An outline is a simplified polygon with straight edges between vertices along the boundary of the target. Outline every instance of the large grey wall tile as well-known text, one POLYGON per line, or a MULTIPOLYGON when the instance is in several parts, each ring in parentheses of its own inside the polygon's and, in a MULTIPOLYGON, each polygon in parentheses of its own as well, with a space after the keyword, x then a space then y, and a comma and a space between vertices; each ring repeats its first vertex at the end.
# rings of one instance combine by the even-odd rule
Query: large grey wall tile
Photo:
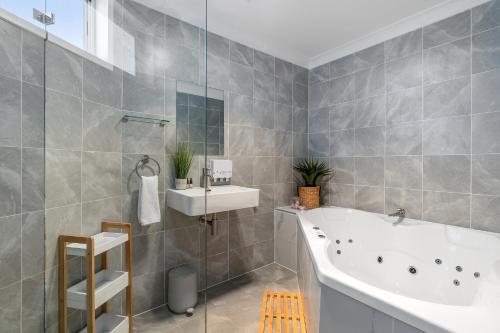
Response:
POLYGON ((466 38, 447 44, 433 48, 424 51, 424 84, 438 83, 443 81, 468 75, 470 72, 470 67, 471 61, 470 54, 471 47, 470 39, 466 38))
POLYGON ((424 155, 471 154, 470 139, 471 135, 470 131, 471 125, 471 120, 469 116, 460 116, 456 117, 442 118, 423 121, 423 131, 422 135, 423 139, 423 151, 424 155))
POLYGON ((385 158, 385 186, 394 188, 417 189, 422 189, 422 156, 391 156, 385 158))
POLYGON ((328 157, 330 149, 329 134, 327 131, 322 133, 313 133, 309 135, 309 155, 317 157, 328 157))
POLYGON ((123 75, 123 98, 122 107, 124 110, 128 110, 136 112, 154 114, 164 114, 164 79, 159 77, 145 74, 140 74, 132 75, 125 72, 123 75))
POLYGON ((83 97, 89 100, 115 107, 121 107, 122 79, 122 71, 114 66, 111 70, 100 66, 91 61, 85 60, 83 62, 83 97))
POLYGON ((23 147, 30 147, 43 148, 45 145, 45 124, 44 101, 45 96, 43 88, 26 83, 23 83, 22 90, 22 137, 23 147))
POLYGON ((472 120, 472 154, 479 154, 500 153, 500 134, 499 130, 500 126, 500 113, 496 112, 494 113, 490 113, 473 115, 472 120))
POLYGON ((231 93, 229 96, 229 123, 231 124, 251 126, 254 122, 253 109, 253 102, 251 97, 243 95, 235 94, 231 93))
POLYGON ((44 240, 45 226, 44 211, 39 211, 22 214, 22 277, 25 278, 44 272, 44 260, 45 252, 44 247, 45 245, 44 240))
POLYGON ((354 66, 355 70, 357 70, 377 65, 384 61, 384 43, 381 43, 355 53, 354 56, 354 66))
POLYGON ((500 155, 472 155, 472 193, 479 194, 500 195, 500 155))
POLYGON ((294 73, 293 80, 294 83, 306 86, 308 85, 308 81, 309 71, 308 69, 297 65, 294 65, 294 70, 293 68, 294 73))
POLYGON ((385 155, 418 155, 422 154, 422 126, 421 122, 416 122, 412 123, 407 123, 399 125, 389 126, 386 127, 386 148, 385 155))
POLYGON ((48 90, 46 93, 46 105, 45 114, 46 148, 52 148, 81 149, 82 139, 82 99, 48 90))
POLYGON ((497 29, 487 31, 479 34, 472 37, 472 73, 477 73, 482 72, 500 67, 500 28, 495 28, 497 29))
POLYGON ((169 77, 184 81, 197 83, 199 75, 198 60, 198 51, 184 47, 178 45, 174 47, 169 47, 167 44, 166 51, 166 59, 169 59, 166 63, 165 71, 165 75, 169 77))
POLYGON ((309 87, 309 108, 316 109, 329 106, 331 103, 331 99, 332 97, 330 91, 330 86, 331 88, 330 82, 321 83, 315 84, 309 87))
POLYGON ((386 76, 385 78, 385 67, 383 64, 378 66, 356 72, 355 75, 355 94, 357 98, 365 98, 385 93, 386 76))
POLYGON ((354 186, 350 185, 336 184, 332 185, 331 203, 336 206, 343 207, 351 208, 355 208, 355 190, 354 186))
POLYGON ((250 155, 253 153, 254 141, 254 135, 253 128, 249 127, 241 126, 230 125, 229 130, 229 137, 231 138, 229 146, 230 155, 250 155))
POLYGON ((500 1, 493 0, 472 9, 472 29, 473 33, 476 33, 490 29, 491 29, 500 25, 500 1))
MULTIPOLYGON (((295 107, 293 109, 293 132, 308 133, 308 110, 295 107)), ((320 110, 319 112, 312 112, 311 117, 318 116, 322 117, 326 117, 326 122, 328 122, 328 118, 329 116, 327 112, 323 114, 320 110)), ((328 128, 323 128, 320 130, 315 131, 313 127, 313 129, 309 129, 309 132, 319 132, 328 131, 328 128)))
POLYGON ((168 125, 162 127, 156 124, 143 123, 139 122, 128 121, 122 123, 122 149, 123 153, 160 154, 165 152, 164 137, 164 132, 168 132, 175 133, 175 127, 168 125))
POLYGON ((0 267, 3 273, 0 277, 0 287, 3 288, 21 279, 21 264, 22 250, 21 241, 22 237, 21 232, 22 221, 21 220, 21 215, 16 215, 14 216, 0 218, 0 231, 1 229, 0 238, 1 242, 0 243, 0 267))
POLYGON ((241 248, 253 245, 255 240, 255 224, 253 216, 247 216, 234 219, 230 219, 229 224, 229 246, 230 250, 241 248))
POLYGON ((289 81, 288 81, 281 79, 276 79, 275 82, 275 94, 276 92, 275 101, 278 103, 290 105, 294 104, 293 103, 293 84, 289 81))
POLYGON ((472 195, 471 206, 471 228, 478 229, 493 232, 500 232, 500 225, 499 221, 500 213, 500 197, 494 196, 472 195))
POLYGON ((276 102, 275 107, 275 129, 278 130, 292 130, 292 107, 287 105, 281 104, 277 104, 276 102))
POLYGON ((67 94, 78 97, 82 97, 82 76, 83 71, 82 58, 52 43, 47 43, 46 48, 46 65, 45 63, 46 88, 52 89, 67 94))
POLYGON ((252 179, 253 175, 253 157, 239 156, 232 156, 231 158, 233 162, 233 174, 232 183, 237 184, 243 186, 251 186, 253 183, 252 179))
POLYGON ((292 100, 294 106, 296 107, 303 108, 307 108, 308 104, 308 87, 294 82, 292 88, 293 99, 292 100))
POLYGON ((294 131, 307 132, 307 113, 309 113, 309 133, 313 133, 328 132, 330 129, 330 108, 323 108, 316 110, 304 110, 298 109, 297 115, 294 111, 294 131))
POLYGON ((293 156, 296 157, 307 157, 308 155, 308 136, 307 134, 299 133, 293 133, 293 156))
POLYGON ((275 182, 280 183, 287 183, 292 182, 292 162, 291 158, 285 157, 276 157, 275 160, 275 182))
POLYGON ((457 192, 466 193, 470 192, 470 182, 471 166, 470 157, 465 155, 457 155, 453 156, 424 156, 423 163, 423 190, 457 192))
POLYGON ((40 210, 44 209, 45 191, 45 169, 44 171, 45 160, 44 149, 39 149, 25 148, 22 152, 22 211, 25 212, 40 210))
MULTIPOLYGON (((200 246, 199 228, 197 224, 193 226, 165 231, 165 238, 164 242, 165 250, 165 269, 169 269, 183 264, 190 263, 196 260, 199 254, 200 246)), ((150 260, 155 260, 152 256, 150 260)), ((146 252, 147 248, 145 248, 146 252)))
POLYGON ((121 168, 121 154, 117 153, 91 152, 83 152, 82 169, 82 201, 89 201, 102 199, 113 196, 117 196, 121 194, 121 184, 120 180, 121 168))
POLYGON ((355 87, 355 80, 354 75, 348 75, 332 80, 331 83, 330 99, 331 103, 336 104, 351 101, 354 99, 355 87))
POLYGON ((274 183, 274 172, 275 168, 274 163, 274 159, 271 157, 255 157, 253 160, 253 175, 252 179, 253 181, 253 185, 271 184, 274 183))
POLYGON ((423 28, 423 45, 425 49, 437 46, 449 42, 469 36, 471 32, 471 16, 470 11, 466 11, 427 26, 423 28))
MULTIPOLYGON (((355 112, 355 108, 353 103, 345 103, 334 106, 332 109, 331 107, 330 116, 330 130, 338 130, 345 129, 354 128, 355 112)), ((309 125, 314 126, 314 123, 309 125)))
POLYGON ((135 277, 143 274, 156 272, 160 272, 164 270, 164 234, 161 232, 157 232, 152 234, 134 237, 133 242, 134 242, 134 246, 132 250, 133 268, 133 273, 135 277))
POLYGON ((379 187, 355 187, 355 208, 358 209, 369 211, 369 212, 382 213, 384 212, 384 189, 379 187))
POLYGON ((334 157, 336 158, 331 158, 330 163, 330 167, 334 170, 334 174, 331 180, 333 183, 340 184, 354 184, 354 157, 334 157))
POLYGON ((255 128, 254 131, 254 146, 255 144, 254 153, 257 156, 275 156, 275 143, 274 141, 275 137, 273 129, 261 128, 255 128))
POLYGON ((385 48, 385 60, 390 61, 417 53, 419 53, 422 49, 422 29, 418 29, 397 37, 385 42, 384 46, 385 48))
POLYGON ((422 119, 422 89, 419 87, 404 90, 389 94, 387 94, 386 117, 387 124, 391 124, 414 121, 422 119))
POLYGON ((330 132, 330 152, 331 156, 337 157, 348 156, 354 156, 354 130, 349 129, 345 130, 334 131, 330 132))
POLYGON ((417 219, 421 219, 422 215, 422 191, 418 190, 410 190, 402 189, 386 188, 385 193, 385 213, 387 214, 394 213, 398 207, 399 208, 404 207, 407 217, 417 219))
POLYGON ((469 227, 470 205, 470 194, 464 194, 441 192, 432 192, 424 191, 423 196, 423 220, 432 221, 439 223, 449 224, 464 227, 469 227))
POLYGON ((21 149, 8 147, 0 147, 0 216, 7 216, 19 213, 21 212, 21 186, 22 181, 21 174, 21 149))
POLYGON ((44 278, 44 274, 39 274, 22 281, 22 328, 23 332, 40 332, 44 330, 44 278))
POLYGON ((254 50, 254 68, 259 71, 270 74, 274 75, 274 57, 270 55, 260 51, 256 50, 254 50))
POLYGON ((255 99, 253 106, 253 115, 254 119, 253 124, 255 127, 274 129, 274 103, 268 101, 255 99))
POLYGON ((385 124, 386 105, 386 101, 385 96, 379 96, 373 98, 358 100, 355 105, 355 123, 354 121, 355 128, 358 128, 374 126, 381 126, 385 124))
POLYGON ((384 154, 385 127, 370 127, 366 128, 355 129, 355 155, 362 156, 380 156, 384 154))
POLYGON ((352 55, 348 55, 346 56, 331 62, 330 65, 330 74, 332 79, 350 74, 354 71, 354 56, 352 55))
POLYGON ((254 246, 249 246, 233 250, 231 250, 229 254, 229 276, 230 278, 238 276, 250 271, 254 269, 254 246))
POLYGON ((328 64, 324 64, 315 68, 310 71, 309 80, 309 84, 311 85, 316 83, 328 81, 330 78, 330 67, 328 64))
POLYGON ((0 320, 3 326, 2 329, 8 332, 20 332, 21 326, 21 314, 22 292, 22 287, 20 281, 7 287, 0 289, 0 320))
POLYGON ((254 50, 251 48, 239 43, 231 41, 230 44, 230 60, 241 64, 249 66, 253 66, 254 62, 254 50))
POLYGON ((167 43, 177 44, 185 46, 190 48, 195 49, 199 47, 199 34, 200 36, 199 28, 195 26, 170 16, 165 16, 165 24, 166 28, 165 32, 165 36, 167 43))
POLYGON ((229 60, 229 40, 213 33, 209 32, 208 31, 207 36, 208 36, 206 45, 208 53, 216 56, 219 57, 229 60))
POLYGON ((470 114, 471 110, 471 94, 470 77, 466 77, 427 86, 424 89, 424 118, 426 119, 470 114))
POLYGON ((230 63, 230 85, 231 91, 241 94, 249 96, 253 96, 253 70, 249 67, 235 63, 230 63))
MULTIPOLYGON (((294 135, 291 131, 275 131, 275 137, 274 141, 275 145, 275 156, 284 156, 289 157, 293 156, 295 147, 294 148, 293 142, 295 135, 297 135, 297 139, 301 139, 305 137, 305 155, 300 156, 307 156, 307 135, 296 134, 294 135)), ((300 144, 299 146, 296 148, 300 148, 300 144)), ((299 149, 296 151, 299 152, 299 149)))
POLYGON ((134 284, 133 295, 133 304, 134 314, 138 314, 145 311, 158 307, 165 302, 165 272, 156 272, 158 273, 145 274, 140 276, 134 277, 133 284, 134 284))
POLYGON ((4 76, 0 76, 0 112, 2 116, 2 120, 0 124, 0 146, 21 146, 21 82, 4 76))
POLYGON ((82 233, 88 235, 93 235, 99 233, 101 230, 101 223, 105 220, 121 220, 122 205, 121 196, 100 200, 87 202, 82 205, 82 233))
POLYGON ((0 59, 2 59, 0 63, 0 74, 17 79, 21 79, 21 56, 22 50, 21 45, 22 37, 22 30, 18 27, 11 24, 4 20, 0 20, 0 34, 2 37, 0 44, 0 59))
POLYGON ((80 202, 81 198, 81 152, 57 150, 47 149, 45 153, 46 173, 45 193, 46 197, 45 203, 47 208, 57 207, 80 202))
POLYGON ((207 56, 207 85, 213 88, 225 90, 229 90, 230 65, 230 61, 226 59, 215 56, 209 53, 207 56))
POLYGON ((500 69, 497 69, 472 76, 472 113, 478 113, 500 111, 500 94, 497 93, 500 85, 500 69))
POLYGON ((266 100, 270 101, 274 101, 275 89, 275 79, 274 75, 265 73, 258 71, 254 71, 254 97, 257 98, 266 100))
POLYGON ((44 66, 44 58, 42 55, 44 52, 44 41, 41 37, 23 30, 22 61, 22 77, 23 81, 31 83, 38 86, 43 86, 45 77, 44 66))
POLYGON ((279 78, 289 82, 293 81, 294 75, 294 65, 291 63, 287 61, 277 58, 275 58, 275 75, 279 78))
POLYGON ((159 37, 165 37, 165 16, 158 12, 148 7, 133 1, 124 1, 123 14, 123 24, 126 30, 133 32, 139 31, 159 37))
POLYGON ((421 85, 422 81, 422 57, 420 53, 415 55, 400 59, 386 64, 387 79, 386 77, 387 85, 387 91, 390 92, 410 88, 421 85))
POLYGON ((99 104, 91 103, 93 102, 84 101, 83 106, 83 149, 89 151, 100 151, 117 152, 121 151, 122 144, 121 139, 122 117, 121 111, 116 109, 99 104))
POLYGON ((356 157, 354 160, 354 177, 356 185, 375 186, 384 186, 384 157, 356 157))

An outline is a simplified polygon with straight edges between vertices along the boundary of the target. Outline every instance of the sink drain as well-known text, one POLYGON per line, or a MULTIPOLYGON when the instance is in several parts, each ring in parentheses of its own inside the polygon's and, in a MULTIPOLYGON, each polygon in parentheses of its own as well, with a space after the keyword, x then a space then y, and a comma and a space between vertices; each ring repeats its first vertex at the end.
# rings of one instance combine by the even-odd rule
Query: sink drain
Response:
POLYGON ((413 275, 417 273, 417 269, 413 266, 410 266, 408 269, 409 273, 413 274, 413 275))

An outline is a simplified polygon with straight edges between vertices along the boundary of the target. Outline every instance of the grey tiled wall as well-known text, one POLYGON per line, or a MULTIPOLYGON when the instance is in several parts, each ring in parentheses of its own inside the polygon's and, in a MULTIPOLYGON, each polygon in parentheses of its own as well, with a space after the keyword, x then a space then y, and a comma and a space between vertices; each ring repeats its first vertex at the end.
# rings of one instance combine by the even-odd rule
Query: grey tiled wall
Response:
POLYGON ((44 161, 43 102, 43 61, 37 54, 43 54, 43 40, 36 36, 0 19, 0 324, 0 331, 11 332, 43 332, 44 288, 43 262, 44 256, 44 161))
POLYGON ((500 88, 500 1, 493 1, 467 11, 311 70, 309 85, 309 155, 328 160, 337 174, 325 188, 325 201, 332 204, 387 214, 398 207, 406 208, 410 217, 460 226, 500 232, 500 102, 498 92, 500 88))
MULTIPOLYGON (((145 227, 139 226, 136 213, 139 180, 133 168, 144 153, 160 161, 162 172, 159 185, 161 206, 165 207, 165 191, 172 186, 170 157, 176 141, 176 80, 200 84, 204 83, 204 31, 129 0, 115 0, 114 5, 114 51, 114 67, 107 68, 50 42, 46 44, 46 94, 45 133, 46 137, 45 264, 46 288, 46 326, 49 331, 57 331, 57 239, 60 234, 93 234, 99 232, 101 220, 108 218, 131 222, 133 226, 134 312, 139 313, 166 303, 166 279, 169 268, 188 263, 200 268, 204 237, 197 220, 165 208, 161 223, 145 227), (171 123, 164 127, 152 124, 121 121, 125 114, 170 119, 171 123)), ((208 34, 208 82, 211 87, 225 90, 225 157, 234 160, 234 183, 261 189, 261 202, 258 208, 219 214, 219 232, 217 236, 208 236, 208 284, 213 285, 273 261, 273 207, 287 203, 294 190, 291 166, 293 157, 307 156, 307 112, 308 70, 213 34, 208 34)), ((21 185, 20 148, 8 147, 3 153, 14 158, 0 158, 6 171, 0 175, 0 181, 16 187, 16 196, 0 202, 0 210, 21 220, 20 191, 21 185)), ((16 33, 1 35, 2 50, 12 62, 22 58, 12 53, 10 42, 19 47, 21 30, 5 25, 5 29, 14 29, 16 33)), ((6 286, 16 282, 15 288, 0 289, 0 300, 17 293, 18 303, 1 303, 17 309, 21 306, 21 277, 18 273, 6 286)), ((0 226, 9 231, 1 234, 21 237, 21 232, 33 227, 34 216, 23 224, 7 221, 0 226)), ((79 259, 70 259, 70 283, 77 282, 85 276, 83 261, 79 259)), ((36 145, 43 166, 43 141, 34 136, 43 132, 43 126, 38 132, 34 130, 23 131, 26 141, 36 145)), ((25 65, 27 103, 23 103, 23 112, 33 112, 27 107, 37 95, 30 93, 29 76, 34 74, 35 68, 25 65)), ((20 266, 20 243, 1 242, 10 248, 8 254, 14 264, 20 266)), ((84 325, 85 314, 70 310, 70 321, 76 330, 84 325)), ((21 170, 28 178, 21 186, 35 186, 33 173, 44 168, 21 170)), ((191 175, 198 185, 203 158, 197 158, 191 175)), ((1 69, 20 83, 22 73, 10 73, 13 67, 0 61, 1 69)), ((23 127, 37 124, 37 114, 26 113, 29 117, 23 117, 23 127)), ((43 210, 43 197, 39 208, 35 207, 36 200, 28 197, 26 211, 43 210)), ((113 252, 113 260, 119 269, 122 260, 119 252, 113 252)), ((30 48, 23 56, 43 55, 43 48, 37 52, 30 48)), ((21 157, 35 164, 36 155, 23 153, 21 157)), ((20 130, 4 140, 19 140, 20 130)), ((43 79, 33 83, 43 85, 43 79)), ((43 125, 43 113, 38 115, 43 125)), ((39 254, 44 252, 26 248, 39 254)), ((120 308, 120 301, 112 305, 120 308)))

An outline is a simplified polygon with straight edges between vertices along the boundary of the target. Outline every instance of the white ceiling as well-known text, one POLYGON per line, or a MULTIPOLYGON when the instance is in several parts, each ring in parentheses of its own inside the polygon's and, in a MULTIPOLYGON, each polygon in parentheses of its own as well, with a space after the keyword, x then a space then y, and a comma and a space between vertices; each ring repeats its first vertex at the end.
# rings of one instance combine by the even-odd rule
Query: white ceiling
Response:
MULTIPOLYGON (((303 66, 311 68, 430 23, 437 21, 484 2, 488 0, 207 0, 207 16, 208 30, 223 36, 303 66)), ((199 26, 204 26, 205 18, 204 0, 135 0, 151 7, 199 26)))

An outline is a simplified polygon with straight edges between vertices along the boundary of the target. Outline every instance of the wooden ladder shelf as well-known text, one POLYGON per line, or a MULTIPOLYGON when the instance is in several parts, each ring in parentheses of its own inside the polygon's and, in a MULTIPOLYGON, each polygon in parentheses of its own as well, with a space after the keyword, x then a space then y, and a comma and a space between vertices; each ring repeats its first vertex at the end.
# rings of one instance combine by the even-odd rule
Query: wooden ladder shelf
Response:
POLYGON ((58 281, 59 333, 68 333, 67 323, 68 307, 87 311, 87 327, 79 332, 98 333, 104 332, 111 333, 132 333, 132 262, 131 225, 127 223, 110 221, 103 221, 101 227, 102 232, 93 236, 60 235, 58 247, 59 260, 58 281), (87 276, 86 280, 68 288, 67 255, 86 257, 86 266, 87 276), (112 249, 125 243, 125 271, 112 271, 108 269, 109 264, 107 251, 112 249), (109 314, 107 302, 125 288, 126 291, 126 316, 109 314), (102 270, 95 274, 95 259, 96 255, 102 255, 102 270), (102 313, 96 320, 95 310, 102 306, 102 313), (117 229, 121 232, 111 232, 117 229))
POLYGON ((282 333, 307 333, 301 294, 292 292, 280 292, 268 291, 266 290, 263 295, 261 311, 260 324, 259 333, 282 333))

